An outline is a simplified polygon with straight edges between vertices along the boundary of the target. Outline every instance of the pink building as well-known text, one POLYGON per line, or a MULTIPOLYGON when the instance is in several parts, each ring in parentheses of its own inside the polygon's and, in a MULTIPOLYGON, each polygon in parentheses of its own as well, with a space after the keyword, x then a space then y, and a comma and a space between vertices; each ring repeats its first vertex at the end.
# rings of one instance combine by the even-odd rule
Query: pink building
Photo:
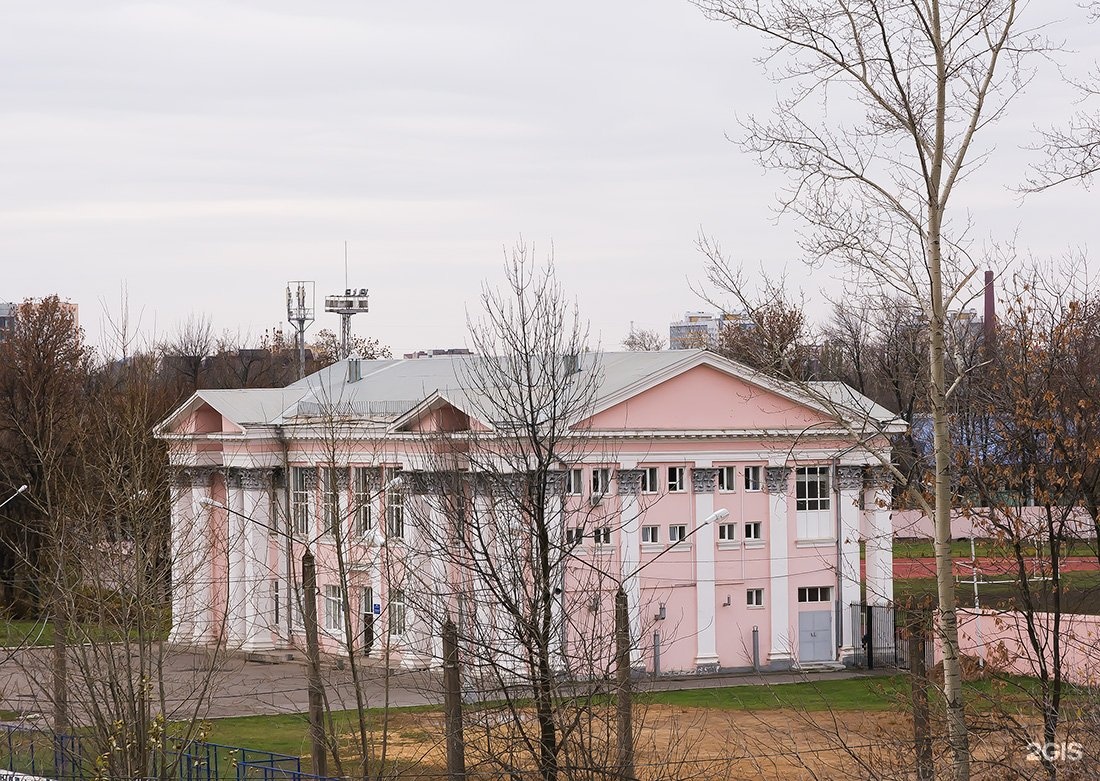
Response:
MULTIPOLYGON (((880 464, 890 456, 886 434, 900 427, 889 412, 838 383, 816 383, 810 391, 778 382, 703 350, 583 354, 576 370, 599 373, 595 402, 572 424, 575 457, 563 463, 548 494, 558 516, 563 568, 555 609, 572 620, 610 621, 611 592, 621 583, 627 594, 636 666, 663 672, 752 668, 754 637, 761 667, 774 669, 848 661, 861 639, 851 635, 850 603, 892 601, 890 480, 880 464), (861 544, 865 547, 866 581, 861 583, 861 544), (706 524, 721 509, 729 514, 706 524)), ((464 365, 474 356, 446 356, 407 360, 345 360, 284 389, 199 391, 158 428, 177 470, 173 501, 173 641, 257 650, 302 647, 298 562, 307 543, 318 561, 318 609, 324 646, 335 653, 349 629, 358 653, 385 654, 406 667, 439 663, 439 616, 457 611, 465 622, 494 624, 482 604, 454 605, 461 575, 441 549, 455 525, 433 494, 445 493, 433 476, 432 431, 473 431, 492 442, 495 422, 477 419, 476 391, 463 387, 464 365), (343 535, 342 569, 336 563, 333 528, 343 535)), ((563 630, 560 651, 565 657, 576 638, 563 630)))

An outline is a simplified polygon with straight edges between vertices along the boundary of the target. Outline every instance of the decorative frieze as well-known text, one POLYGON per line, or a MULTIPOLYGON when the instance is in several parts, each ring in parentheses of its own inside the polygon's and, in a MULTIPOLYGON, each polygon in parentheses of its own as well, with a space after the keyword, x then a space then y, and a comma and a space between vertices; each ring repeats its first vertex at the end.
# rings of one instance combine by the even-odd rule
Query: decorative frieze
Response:
POLYGON ((567 474, 565 470, 548 470, 546 474, 547 494, 557 496, 564 494, 566 489, 567 474))
POLYGON ((635 495, 640 493, 642 484, 643 474, 643 470, 637 469, 621 469, 616 472, 617 491, 619 495, 635 495))
POLYGON ((272 480, 272 470, 265 468, 246 468, 237 470, 241 487, 246 490, 257 490, 266 489, 270 487, 272 480))
POLYGON ((858 491, 862 489, 864 481, 864 471, 862 466, 839 466, 837 469, 837 485, 840 490, 849 492, 858 491))
POLYGON ((185 471, 189 476, 190 484, 193 489, 208 489, 214 475, 217 470, 211 467, 200 467, 196 468, 189 468, 185 471))
POLYGON ((765 479, 765 485, 768 493, 785 493, 789 491, 789 477, 791 472, 790 468, 785 466, 775 467, 770 466, 766 468, 765 479))
POLYGON ((868 474, 868 487, 879 490, 891 490, 894 483, 894 474, 890 468, 883 466, 875 466, 867 470, 868 474))
POLYGON ((692 489, 694 494, 701 494, 712 493, 716 490, 717 484, 718 468, 705 467, 692 468, 692 489))

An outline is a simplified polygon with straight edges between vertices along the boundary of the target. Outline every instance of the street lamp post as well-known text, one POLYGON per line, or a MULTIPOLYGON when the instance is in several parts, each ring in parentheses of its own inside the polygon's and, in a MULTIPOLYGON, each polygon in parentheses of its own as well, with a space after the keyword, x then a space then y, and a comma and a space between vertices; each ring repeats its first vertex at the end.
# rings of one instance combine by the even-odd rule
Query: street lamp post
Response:
POLYGON ((18 496, 27 491, 28 485, 24 484, 17 489, 13 494, 0 503, 0 509, 18 496))
MULTIPOLYGON (((319 776, 327 776, 326 732, 324 718, 324 692, 320 669, 319 631, 316 600, 318 591, 316 575, 316 562, 310 546, 329 533, 327 529, 320 534, 306 541, 300 563, 304 596, 302 610, 303 626, 306 636, 308 710, 312 748, 313 772, 319 776)), ((201 506, 220 509, 285 537, 289 545, 293 545, 293 535, 263 523, 208 497, 203 497, 198 501, 201 506)), ((395 477, 367 499, 371 501, 387 491, 400 487, 403 478, 395 477)), ((353 512, 344 517, 344 522, 352 517, 353 512)), ((342 598, 348 599, 346 592, 342 598)))
MULTIPOLYGON (((722 521, 730 515, 727 509, 719 509, 708 516, 685 536, 663 550, 651 559, 620 578, 612 578, 617 584, 615 599, 616 721, 618 779, 622 781, 636 781, 634 762, 634 746, 632 720, 632 673, 630 659, 631 641, 629 623, 628 597, 622 583, 635 576, 666 553, 685 541, 706 525, 722 521)), ((602 575, 610 576, 584 559, 574 558, 602 575)))

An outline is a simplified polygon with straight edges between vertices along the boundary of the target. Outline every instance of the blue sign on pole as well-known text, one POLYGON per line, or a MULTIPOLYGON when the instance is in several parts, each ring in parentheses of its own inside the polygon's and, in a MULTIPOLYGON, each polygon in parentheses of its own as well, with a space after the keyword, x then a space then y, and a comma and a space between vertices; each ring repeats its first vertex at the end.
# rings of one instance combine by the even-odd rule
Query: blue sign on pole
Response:
POLYGON ((373 606, 373 611, 374 615, 380 615, 381 611, 381 607, 380 603, 374 603, 373 606))

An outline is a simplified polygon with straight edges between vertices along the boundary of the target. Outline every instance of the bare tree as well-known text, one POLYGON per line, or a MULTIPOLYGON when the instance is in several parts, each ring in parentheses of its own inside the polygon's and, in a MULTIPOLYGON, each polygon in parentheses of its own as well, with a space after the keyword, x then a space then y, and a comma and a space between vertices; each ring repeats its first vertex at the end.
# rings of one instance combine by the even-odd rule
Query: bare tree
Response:
POLYGON ((659 351, 665 349, 665 340, 656 330, 634 329, 632 325, 629 335, 622 342, 623 348, 629 351, 659 351))
POLYGON ((970 754, 958 659, 957 621, 949 542, 952 466, 945 345, 947 312, 975 272, 967 257, 965 227, 952 220, 952 203, 959 180, 982 158, 974 146, 984 128, 1001 116, 1022 83, 1021 58, 1042 45, 1020 28, 1016 0, 932 0, 920 3, 886 0, 839 2, 696 0, 710 17, 762 35, 772 49, 764 62, 791 90, 770 120, 747 120, 743 148, 757 155, 763 165, 789 172, 793 184, 781 204, 808 224, 802 243, 810 259, 837 258, 881 287, 899 291, 921 306, 928 323, 929 392, 933 437, 937 578, 939 582, 937 629, 944 646, 948 733, 956 779, 968 779, 970 754), (863 113, 835 112, 833 101, 842 95, 863 113))

